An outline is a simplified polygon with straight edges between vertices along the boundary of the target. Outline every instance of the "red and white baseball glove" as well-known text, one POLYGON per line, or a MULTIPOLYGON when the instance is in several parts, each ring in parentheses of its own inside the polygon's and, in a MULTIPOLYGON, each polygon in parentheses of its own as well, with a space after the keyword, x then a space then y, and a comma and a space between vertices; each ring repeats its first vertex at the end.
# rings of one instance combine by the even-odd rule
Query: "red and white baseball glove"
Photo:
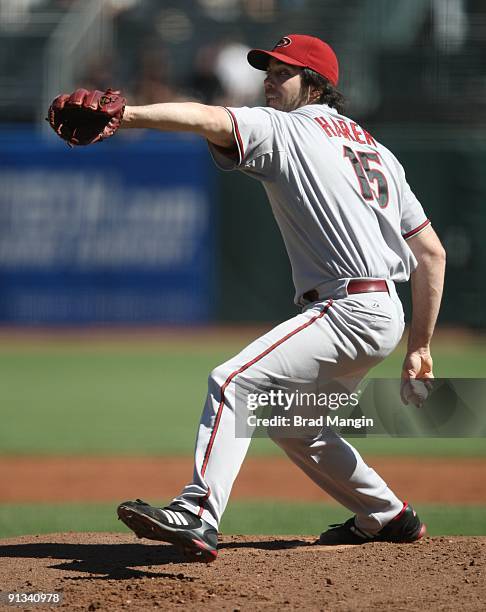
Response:
POLYGON ((78 89, 71 94, 62 94, 55 98, 49 107, 47 120, 58 136, 65 140, 71 145, 86 145, 95 143, 110 137, 114 134, 121 124, 126 103, 126 99, 117 91, 108 89, 104 92, 95 90, 78 89))

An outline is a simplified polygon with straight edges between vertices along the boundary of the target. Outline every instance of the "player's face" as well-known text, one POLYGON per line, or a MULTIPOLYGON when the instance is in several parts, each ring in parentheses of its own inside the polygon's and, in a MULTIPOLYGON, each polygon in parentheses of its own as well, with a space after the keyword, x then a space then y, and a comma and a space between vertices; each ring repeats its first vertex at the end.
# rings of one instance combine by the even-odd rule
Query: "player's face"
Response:
POLYGON ((300 68, 283 63, 271 57, 267 70, 264 86, 266 101, 266 105, 275 109, 288 112, 296 109, 306 103, 302 96, 301 83, 300 68))

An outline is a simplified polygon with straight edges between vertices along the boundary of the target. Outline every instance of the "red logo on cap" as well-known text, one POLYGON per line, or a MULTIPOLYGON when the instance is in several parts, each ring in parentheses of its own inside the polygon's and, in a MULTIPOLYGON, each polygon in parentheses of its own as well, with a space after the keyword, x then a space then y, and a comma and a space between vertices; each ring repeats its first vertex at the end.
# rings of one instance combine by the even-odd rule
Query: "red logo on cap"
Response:
POLYGON ((278 49, 277 48, 289 46, 292 42, 292 40, 288 37, 284 37, 278 41, 274 48, 274 49, 278 49))

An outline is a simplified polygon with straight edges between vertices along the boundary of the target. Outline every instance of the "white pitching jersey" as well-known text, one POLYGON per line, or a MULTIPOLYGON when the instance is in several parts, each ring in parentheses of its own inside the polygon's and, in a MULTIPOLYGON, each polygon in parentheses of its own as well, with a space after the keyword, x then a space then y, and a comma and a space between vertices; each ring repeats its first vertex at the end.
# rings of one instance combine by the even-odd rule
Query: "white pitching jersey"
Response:
POLYGON ((218 167, 228 170, 236 168, 261 181, 266 191, 286 246, 292 268, 297 304, 302 294, 315 288, 322 296, 328 287, 344 284, 351 278, 379 278, 402 282, 407 281, 417 262, 405 241, 430 224, 422 207, 408 185, 403 168, 393 154, 356 123, 326 105, 308 105, 291 112, 284 112, 269 108, 228 108, 233 124, 239 159, 228 158, 220 148, 209 145, 218 167))

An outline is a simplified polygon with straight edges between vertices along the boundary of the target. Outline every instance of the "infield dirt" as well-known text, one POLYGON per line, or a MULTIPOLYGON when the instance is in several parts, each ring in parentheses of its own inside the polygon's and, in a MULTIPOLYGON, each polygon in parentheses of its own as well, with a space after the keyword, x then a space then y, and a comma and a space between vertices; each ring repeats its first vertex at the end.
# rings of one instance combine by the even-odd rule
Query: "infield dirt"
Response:
MULTIPOLYGON (((222 536, 218 559, 211 565, 187 563, 172 546, 138 539, 129 534, 93 533, 65 533, 13 538, 0 540, 0 592, 46 593, 57 591, 63 594, 63 603, 55 606, 20 606, 24 610, 175 610, 259 610, 388 611, 443 610, 484 611, 486 607, 486 537, 436 537, 405 545, 374 543, 359 547, 326 547, 312 545, 313 538, 298 536, 222 536)), ((191 469, 189 458, 78 458, 3 457, 0 468, 5 485, 0 493, 2 502, 51 501, 97 501, 127 498, 138 495, 171 495, 180 488, 191 469)), ((376 457, 372 463, 390 479, 396 489, 407 493, 414 501, 485 503, 485 490, 476 483, 484 481, 485 459, 448 460, 376 457)), ((323 499, 322 492, 308 482, 285 458, 252 458, 246 462, 235 488, 235 496, 240 499, 270 496, 277 498, 278 482, 291 483, 282 495, 309 501, 323 499)), ((0 611, 20 609, 0 605, 0 611)))
MULTIPOLYGON (((71 533, 14 538, 0 541, 0 583, 4 598, 6 592, 61 592, 63 601, 57 606, 24 606, 19 609, 94 610, 295 610, 369 611, 386 610, 484 610, 486 601, 486 582, 484 578, 486 555, 486 538, 443 537, 427 538, 417 543, 405 545, 374 543, 359 547, 327 547, 312 545, 312 539, 299 537, 229 536, 222 538, 218 560, 211 564, 187 563, 172 546, 137 539, 126 534, 71 533)), ((0 606, 4 610, 16 608, 0 606)))

